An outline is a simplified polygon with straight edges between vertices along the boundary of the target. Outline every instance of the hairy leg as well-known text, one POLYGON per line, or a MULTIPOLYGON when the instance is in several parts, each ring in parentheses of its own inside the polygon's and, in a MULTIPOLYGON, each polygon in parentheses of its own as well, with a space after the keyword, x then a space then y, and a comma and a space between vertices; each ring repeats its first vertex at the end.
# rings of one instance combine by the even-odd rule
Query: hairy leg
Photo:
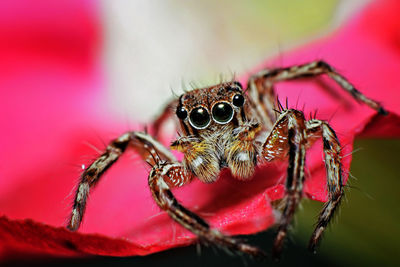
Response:
POLYGON ((322 138, 327 179, 328 199, 320 213, 316 226, 309 243, 309 249, 313 251, 320 240, 324 231, 339 205, 344 193, 343 188, 341 160, 340 153, 341 149, 339 141, 334 131, 327 122, 314 119, 305 122, 304 116, 300 111, 292 110, 286 110, 281 113, 271 133, 264 144, 263 156, 268 161, 279 159, 283 159, 289 154, 289 163, 286 184, 286 197, 284 203, 285 205, 282 216, 282 220, 279 225, 277 237, 274 244, 273 253, 273 257, 279 257, 286 234, 287 228, 300 201, 302 196, 302 186, 304 178, 304 171, 305 149, 315 142, 316 139, 322 138))
POLYGON ((149 135, 141 132, 129 132, 110 142, 105 151, 91 164, 85 169, 81 176, 76 192, 71 215, 67 228, 73 231, 77 230, 81 223, 83 217, 90 188, 93 188, 98 182, 107 169, 111 167, 116 162, 130 144, 138 152, 142 159, 147 161, 149 164, 154 165, 156 157, 160 157, 164 160, 175 161, 175 158, 172 153, 149 135))
POLYGON ((273 258, 279 258, 287 232, 288 227, 292 219, 297 207, 301 200, 303 192, 305 158, 306 144, 307 142, 305 132, 306 128, 304 114, 300 111, 289 109, 282 112, 274 126, 269 136, 264 144, 262 155, 268 161, 276 159, 282 159, 289 156, 289 163, 287 171, 286 186, 286 195, 284 201, 284 205, 281 222, 279 222, 278 231, 273 247, 273 258))
POLYGON ((196 235, 202 241, 219 246, 233 251, 245 253, 255 257, 265 257, 264 252, 256 247, 247 244, 237 239, 224 235, 216 229, 211 229, 208 223, 201 218, 178 203, 169 188, 177 184, 182 185, 191 179, 191 174, 187 173, 186 171, 180 163, 173 163, 159 162, 154 166, 149 175, 149 184, 153 197, 160 208, 168 213, 172 219, 196 235))
POLYGON ((129 132, 112 141, 107 147, 104 153, 89 166, 83 173, 79 184, 76 193, 70 220, 67 227, 73 231, 78 229, 83 217, 90 188, 96 185, 106 170, 112 166, 124 152, 128 146, 132 146, 146 162, 153 167, 149 175, 149 186, 154 199, 159 207, 170 215, 170 217, 181 225, 195 234, 202 240, 234 251, 241 252, 257 257, 264 257, 265 255, 263 251, 255 247, 248 245, 237 239, 230 237, 224 235, 217 230, 213 229, 201 218, 178 203, 169 188, 182 186, 190 181, 193 177, 191 173, 184 169, 181 163, 177 162, 174 156, 164 147, 149 135, 141 132, 129 132))
POLYGON ((314 251, 320 240, 325 229, 333 216, 336 209, 338 208, 344 193, 343 189, 342 172, 341 159, 340 155, 341 147, 338 139, 334 131, 327 122, 314 119, 306 122, 307 134, 311 138, 309 139, 318 137, 322 138, 325 161, 328 195, 329 199, 325 204, 319 216, 316 227, 309 242, 309 250, 314 251))
POLYGON ((276 97, 273 85, 273 81, 268 78, 269 70, 264 70, 250 77, 247 85, 247 89, 250 99, 250 104, 255 112, 258 119, 267 129, 272 129, 273 126, 276 120, 276 113, 274 112, 275 106, 276 97))
POLYGON ((260 72, 250 77, 247 87, 249 94, 251 104, 257 115, 265 125, 267 129, 272 129, 271 125, 275 122, 275 115, 273 111, 276 97, 274 90, 274 84, 281 81, 317 76, 325 74, 331 78, 346 91, 352 95, 356 100, 364 103, 377 111, 381 114, 386 115, 387 111, 377 102, 365 96, 359 91, 343 76, 334 70, 334 68, 324 61, 314 61, 309 63, 283 68, 277 68, 260 71, 260 72))

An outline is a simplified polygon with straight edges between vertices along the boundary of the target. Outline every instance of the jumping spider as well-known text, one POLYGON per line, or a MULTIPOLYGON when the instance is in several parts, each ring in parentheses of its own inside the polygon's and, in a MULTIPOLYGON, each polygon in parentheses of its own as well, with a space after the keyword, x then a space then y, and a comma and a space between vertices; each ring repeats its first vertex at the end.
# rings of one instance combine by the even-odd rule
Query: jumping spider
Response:
POLYGON ((250 180, 257 166, 278 159, 287 159, 289 163, 287 171, 285 200, 277 235, 273 247, 273 257, 279 257, 287 233, 287 229, 303 194, 304 170, 306 151, 317 139, 322 138, 327 180, 328 200, 320 213, 316 226, 309 243, 309 249, 313 251, 321 238, 324 231, 343 197, 343 188, 340 151, 341 147, 335 132, 326 121, 315 119, 306 120, 303 112, 295 109, 285 109, 280 105, 277 118, 274 109, 275 95, 273 86, 276 82, 326 74, 357 100, 362 102, 384 115, 388 113, 379 103, 366 97, 329 65, 321 60, 306 64, 261 71, 249 79, 246 90, 236 81, 221 83, 210 87, 193 90, 185 93, 169 104, 154 123, 155 137, 163 124, 171 118, 174 109, 180 123, 181 136, 171 144, 170 148, 184 153, 184 159, 180 163, 172 153, 152 136, 144 132, 133 131, 124 134, 110 143, 103 154, 84 170, 77 188, 72 212, 68 226, 69 230, 77 230, 82 220, 90 188, 96 184, 107 169, 112 166, 129 146, 137 151, 140 155, 152 168, 147 179, 153 197, 158 206, 169 214, 171 218, 203 240, 233 250, 256 256, 263 256, 264 252, 258 248, 247 244, 237 239, 224 235, 215 229, 211 229, 208 223, 197 215, 180 205, 171 192, 170 188, 183 186, 196 177, 206 183, 216 182, 222 169, 229 168, 234 178, 242 180, 250 180), (262 132, 267 133, 267 138, 261 142, 255 140, 262 132))

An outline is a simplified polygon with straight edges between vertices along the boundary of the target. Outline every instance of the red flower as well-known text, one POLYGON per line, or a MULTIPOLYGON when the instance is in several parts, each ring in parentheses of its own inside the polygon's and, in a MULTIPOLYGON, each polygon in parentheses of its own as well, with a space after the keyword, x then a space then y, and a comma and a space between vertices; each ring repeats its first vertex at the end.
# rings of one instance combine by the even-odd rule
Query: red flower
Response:
MULTIPOLYGON (((77 181, 80 172, 75 166, 91 161, 85 155, 96 156, 83 141, 101 147, 97 135, 106 141, 123 132, 123 127, 110 121, 101 109, 104 105, 102 77, 95 59, 101 41, 98 8, 90 1, 69 1, 53 6, 51 1, 24 2, 18 4, 2 3, 0 19, 0 86, 2 138, 0 160, 0 214, 6 215, 0 218, 0 255, 9 256, 13 253, 45 253, 57 255, 78 255, 84 253, 107 255, 142 255, 194 242, 195 236, 178 225, 156 207, 147 185, 147 170, 129 156, 123 157, 106 175, 91 196, 83 224, 78 234, 64 230, 71 200, 67 197, 77 181), (110 136, 109 128, 113 129, 114 135, 110 136)), ((305 112, 318 110, 318 118, 329 120, 344 146, 343 155, 351 152, 353 139, 357 136, 398 137, 400 133, 400 81, 397 74, 400 67, 400 23, 396 16, 400 6, 398 0, 375 1, 361 14, 332 36, 285 56, 279 63, 269 61, 258 68, 274 65, 285 66, 324 58, 368 96, 381 102, 390 112, 389 117, 377 116, 373 110, 358 104, 328 80, 324 82, 336 89, 333 95, 322 89, 320 84, 310 81, 285 83, 278 86, 278 95, 283 99, 288 97, 292 106, 305 107, 305 112)), ((203 184, 198 180, 173 192, 183 204, 204 217, 215 227, 228 234, 248 234, 267 229, 274 221, 270 201, 282 198, 285 165, 271 164, 258 171, 252 182, 235 181, 226 171, 215 184, 203 184)), ((318 144, 306 154, 309 173, 305 186, 306 196, 322 201, 326 199, 325 174, 321 149, 318 144)), ((343 158, 344 169, 348 171, 351 155, 343 158)), ((240 80, 245 83, 247 76, 240 80)))

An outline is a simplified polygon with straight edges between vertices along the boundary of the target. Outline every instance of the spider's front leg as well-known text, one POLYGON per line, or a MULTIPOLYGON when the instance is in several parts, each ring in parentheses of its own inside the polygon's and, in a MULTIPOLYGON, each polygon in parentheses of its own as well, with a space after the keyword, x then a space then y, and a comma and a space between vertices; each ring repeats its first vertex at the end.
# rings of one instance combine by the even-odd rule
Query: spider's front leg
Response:
POLYGON ((86 168, 82 174, 77 188, 70 218, 67 228, 73 231, 77 230, 79 227, 83 218, 86 206, 86 202, 88 197, 90 188, 93 188, 99 181, 102 176, 119 158, 130 145, 133 148, 138 152, 142 159, 147 161, 152 167, 155 163, 155 157, 160 157, 164 160, 174 161, 176 160, 172 153, 148 134, 141 132, 129 132, 110 142, 105 151, 91 164, 86 168))
POLYGON ((327 122, 314 119, 306 122, 307 132, 309 139, 322 138, 325 161, 326 174, 327 178, 328 200, 321 211, 314 231, 309 242, 309 250, 313 252, 318 244, 326 227, 333 216, 335 211, 339 205, 344 193, 343 186, 342 169, 340 152, 341 148, 339 141, 334 131, 327 122))
POLYGON ((289 163, 287 172, 285 205, 283 210, 281 222, 279 222, 278 233, 275 240, 273 248, 273 258, 279 258, 287 232, 287 229, 292 219, 296 209, 301 200, 303 192, 304 171, 306 144, 307 143, 306 134, 305 118, 302 112, 296 110, 290 109, 282 112, 274 126, 263 147, 262 156, 268 161, 276 159, 283 159, 289 156, 289 163))
POLYGON ((224 235, 215 229, 211 229, 209 225, 201 218, 178 203, 170 190, 173 187, 179 187, 187 183, 192 179, 193 175, 184 168, 182 164, 178 162, 171 152, 148 134, 141 132, 129 132, 110 142, 104 153, 89 166, 83 173, 76 191, 73 207, 69 223, 67 227, 73 231, 78 229, 81 223, 83 217, 90 188, 94 187, 98 183, 104 172, 114 164, 129 146, 136 150, 140 154, 141 158, 151 165, 152 169, 149 175, 149 184, 152 195, 158 206, 165 211, 176 221, 184 227, 197 235, 200 239, 235 251, 239 251, 257 257, 265 257, 264 252, 257 248, 246 244, 236 239, 224 235))
POLYGON ((197 215, 180 205, 170 190, 171 187, 181 186, 191 180, 192 174, 184 168, 182 164, 177 162, 173 163, 162 161, 158 161, 153 167, 149 175, 149 184, 153 197, 160 208, 168 213, 172 219, 193 233, 196 234, 199 239, 208 243, 217 245, 224 248, 234 251, 245 253, 255 257, 265 257, 265 253, 256 247, 247 244, 237 239, 224 235, 216 229, 212 229, 208 223, 197 215))
POLYGON ((275 159, 284 159, 288 153, 289 159, 289 164, 287 173, 285 205, 275 241, 273 249, 273 257, 279 258, 287 231, 288 226, 302 197, 303 190, 305 155, 306 148, 313 144, 317 138, 322 138, 327 179, 328 199, 320 213, 318 221, 309 243, 309 249, 313 251, 320 240, 325 229, 339 205, 343 195, 343 186, 341 160, 340 153, 341 149, 339 141, 334 131, 327 122, 314 119, 306 121, 302 112, 296 110, 290 109, 282 112, 271 132, 264 145, 263 155, 266 160, 271 161, 275 159))

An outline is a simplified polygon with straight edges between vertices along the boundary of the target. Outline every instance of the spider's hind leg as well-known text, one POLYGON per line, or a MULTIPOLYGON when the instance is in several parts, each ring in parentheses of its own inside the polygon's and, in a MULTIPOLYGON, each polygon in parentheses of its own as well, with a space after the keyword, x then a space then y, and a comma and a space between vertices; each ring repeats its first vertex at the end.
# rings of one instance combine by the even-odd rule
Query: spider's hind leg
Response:
POLYGON ((318 76, 324 74, 328 76, 338 84, 342 89, 350 94, 354 99, 367 105, 378 112, 379 114, 386 115, 388 113, 380 103, 366 96, 358 90, 342 75, 338 72, 329 64, 321 60, 309 62, 309 63, 282 68, 276 68, 262 71, 251 77, 248 87, 250 91, 249 92, 252 98, 255 101, 260 98, 260 102, 264 101, 264 109, 266 109, 265 113, 272 112, 274 94, 273 85, 278 82, 318 76))

